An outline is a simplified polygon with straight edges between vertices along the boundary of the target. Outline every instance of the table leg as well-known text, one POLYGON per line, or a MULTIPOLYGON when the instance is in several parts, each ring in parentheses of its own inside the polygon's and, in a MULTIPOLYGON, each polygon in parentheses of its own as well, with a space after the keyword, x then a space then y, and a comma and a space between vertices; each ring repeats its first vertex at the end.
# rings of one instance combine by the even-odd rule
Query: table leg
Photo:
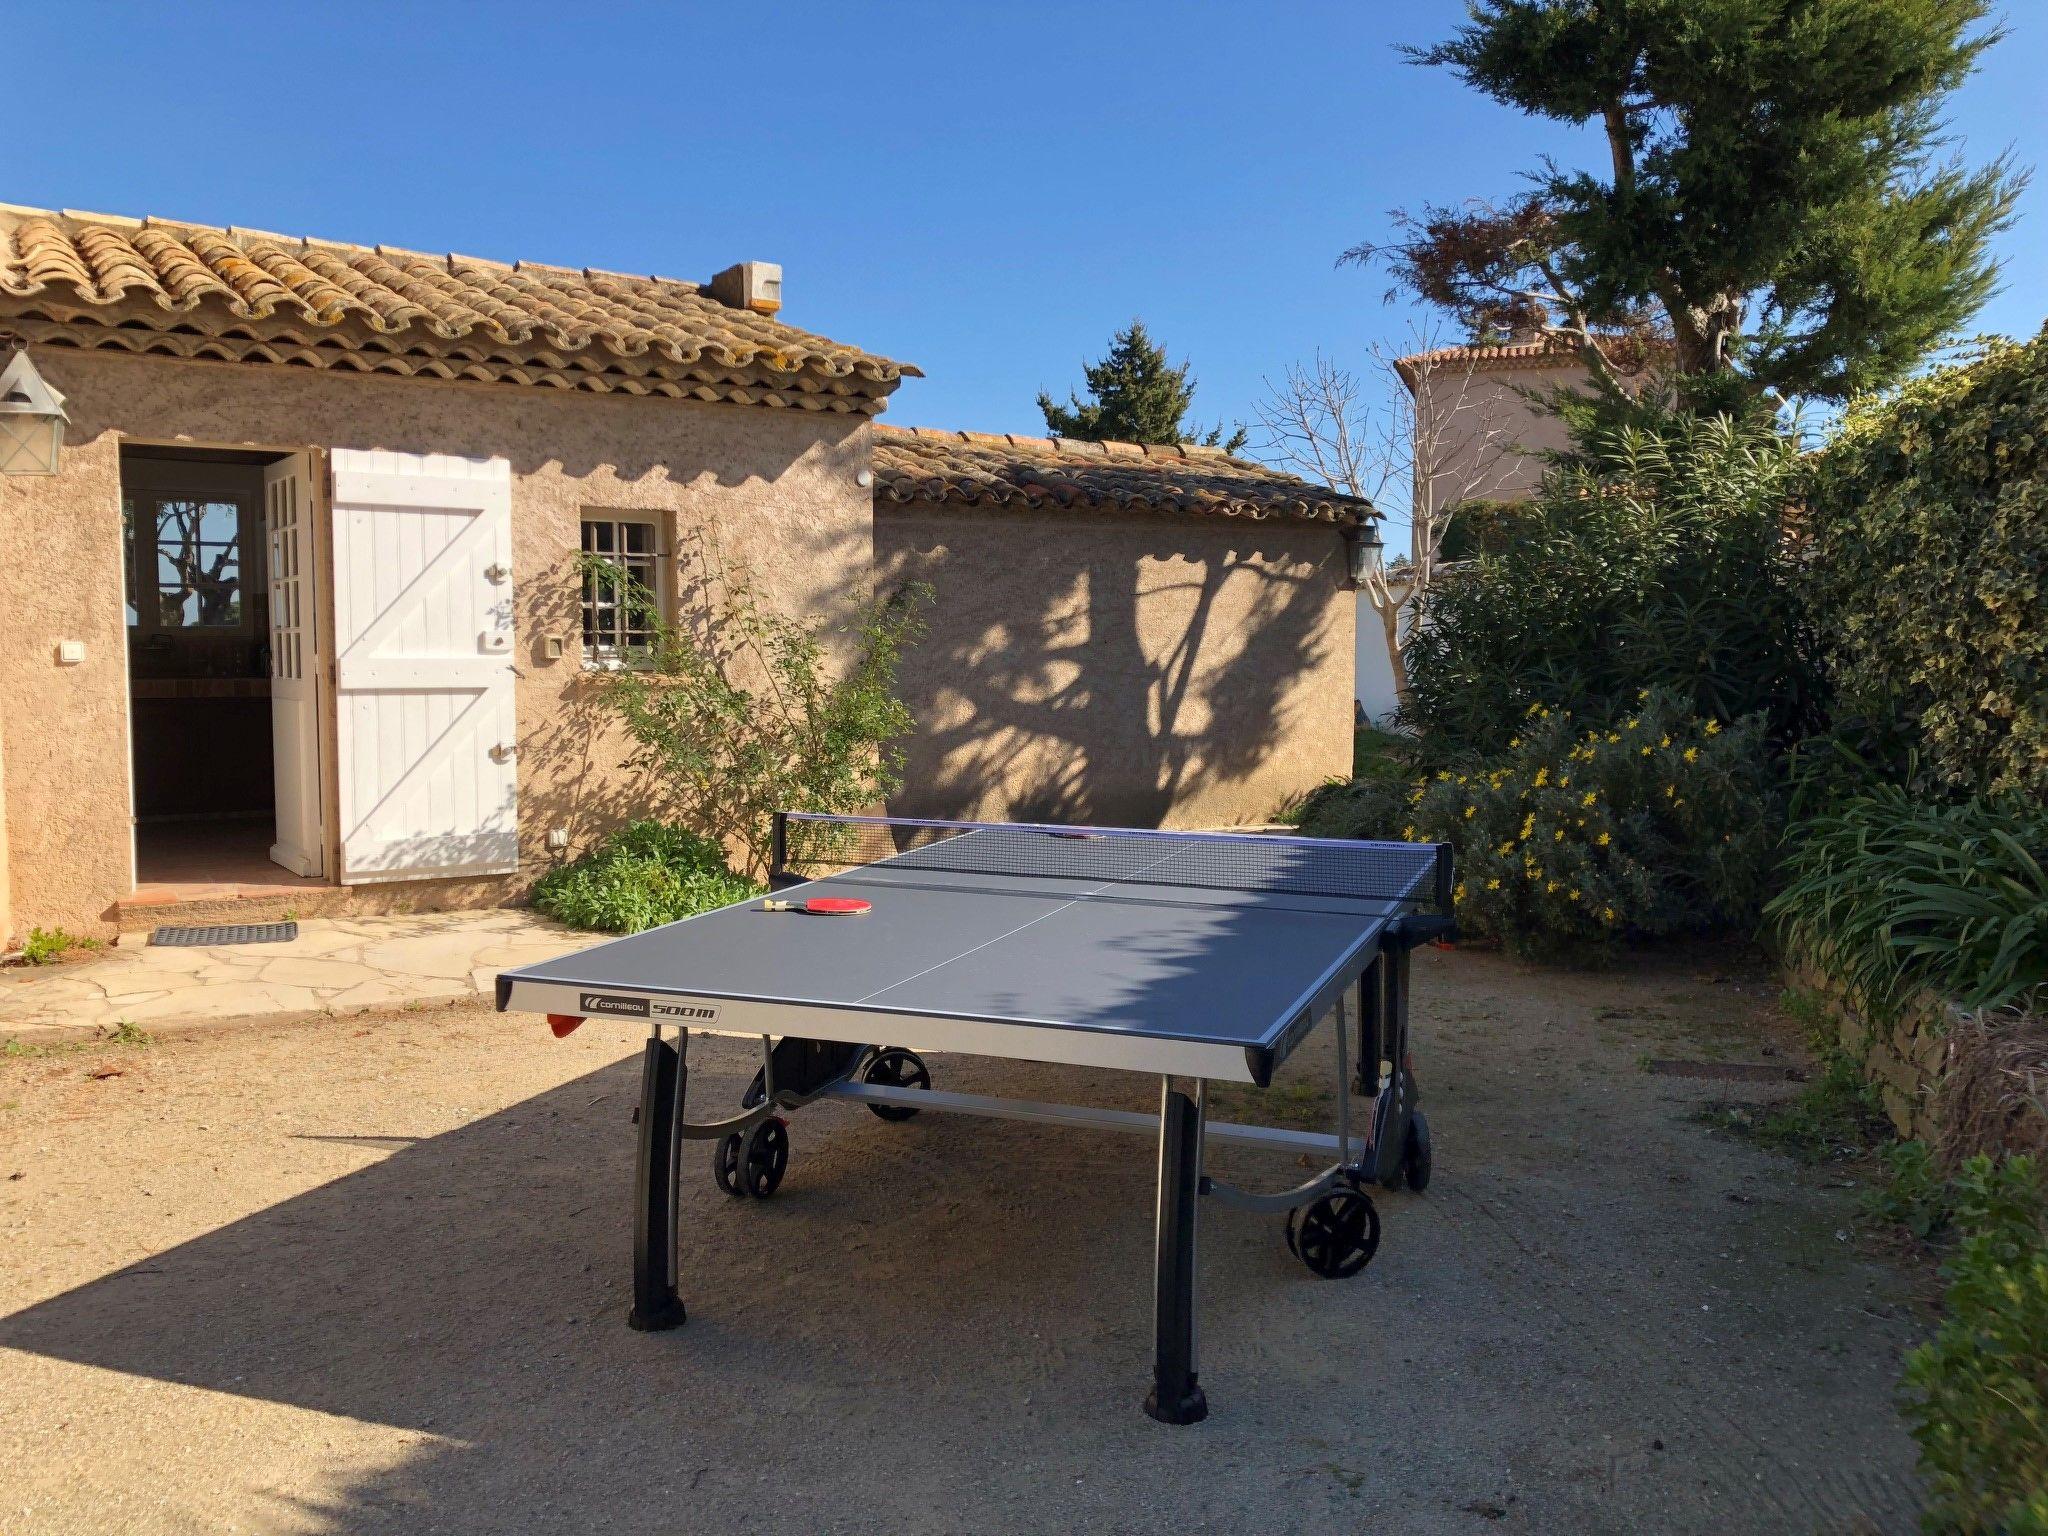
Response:
POLYGON ((1195 1299, 1196 1221, 1202 1137, 1202 1110, 1198 1101, 1167 1078, 1163 1079, 1156 1239, 1154 1383, 1144 1408, 1154 1419, 1173 1424, 1192 1424, 1207 1417, 1206 1399, 1197 1381, 1195 1299))
POLYGON ((1407 1069, 1408 1043, 1408 1005, 1411 953, 1405 946, 1383 954, 1378 966, 1382 975, 1380 1034, 1382 1057, 1392 1065, 1388 1083, 1376 1113, 1373 1167, 1374 1177, 1390 1188, 1400 1182, 1410 1114, 1413 1108, 1414 1088, 1407 1069))
POLYGON ((662 1039, 658 1030, 648 1041, 644 1056, 635 1188, 634 1299, 628 1322, 637 1331, 661 1331, 682 1325, 687 1317, 678 1292, 677 1243, 680 1156, 687 1071, 684 1056, 688 1033, 679 1031, 674 1045, 662 1039))
POLYGON ((1356 1075, 1356 1091, 1362 1098, 1376 1098, 1379 1088, 1379 1064, 1383 1056, 1381 1036, 1381 1018, 1384 1000, 1384 974, 1385 958, 1382 954, 1375 957, 1360 979, 1356 987, 1358 1006, 1355 1067, 1356 1075))

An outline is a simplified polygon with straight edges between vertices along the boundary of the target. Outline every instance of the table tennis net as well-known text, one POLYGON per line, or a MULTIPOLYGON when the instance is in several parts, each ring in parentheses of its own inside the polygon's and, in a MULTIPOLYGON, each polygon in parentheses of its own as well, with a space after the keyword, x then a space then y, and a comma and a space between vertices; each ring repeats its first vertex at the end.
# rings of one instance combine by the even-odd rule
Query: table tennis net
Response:
POLYGON ((1097 884, 1132 884, 1412 903, 1419 907, 1444 906, 1450 890, 1450 850, 1433 845, 1120 829, 1077 828, 788 813, 778 817, 773 875, 778 883, 819 879, 886 862, 892 870, 917 869, 959 876, 1026 876, 1097 884))

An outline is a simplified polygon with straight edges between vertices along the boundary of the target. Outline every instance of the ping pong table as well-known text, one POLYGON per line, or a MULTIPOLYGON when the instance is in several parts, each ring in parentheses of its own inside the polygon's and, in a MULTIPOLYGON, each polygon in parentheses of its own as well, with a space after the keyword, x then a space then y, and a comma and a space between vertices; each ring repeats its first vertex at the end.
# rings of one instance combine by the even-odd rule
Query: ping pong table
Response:
POLYGON ((713 1140, 712 1175, 735 1198, 771 1198, 790 1161, 789 1113, 818 1100, 849 1100, 895 1123, 934 1110, 1157 1135, 1159 1158, 1155 1240, 1153 1381, 1145 1410, 1165 1423, 1196 1423, 1208 1412, 1196 1362, 1195 1243, 1198 1200, 1285 1215, 1288 1246, 1319 1276, 1356 1275, 1377 1251, 1381 1224, 1368 1185, 1425 1187, 1431 1151, 1406 1039, 1411 950, 1453 932, 1450 846, 778 812, 772 829, 771 900, 756 898, 499 976, 497 1007, 546 1014, 560 1035, 590 1018, 625 1018, 648 1026, 638 1118, 632 1327, 659 1331, 686 1320, 677 1282, 682 1142, 713 1140), (936 1090, 923 1052, 952 1052, 1145 1073, 1161 1079, 1158 1115, 936 1090), (1335 1134, 1207 1120, 1208 1082, 1266 1084, 1322 1018, 1337 1017, 1335 1134), (690 1033, 759 1037, 763 1061, 735 1114, 703 1123, 685 1118, 690 1033), (1320 1173, 1291 1189, 1255 1193, 1203 1174, 1205 1138, 1332 1159, 1320 1173), (1352 1094, 1370 1101, 1360 1132, 1352 1131, 1352 1094), (816 916, 804 907, 819 900, 855 914, 816 916))

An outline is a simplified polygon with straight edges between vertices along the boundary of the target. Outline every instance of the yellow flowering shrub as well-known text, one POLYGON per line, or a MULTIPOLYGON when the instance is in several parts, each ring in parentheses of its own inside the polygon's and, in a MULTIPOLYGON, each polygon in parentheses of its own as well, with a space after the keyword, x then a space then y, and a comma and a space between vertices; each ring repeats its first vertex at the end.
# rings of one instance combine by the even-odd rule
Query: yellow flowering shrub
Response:
POLYGON ((1754 919, 1774 855, 1775 829, 1760 715, 1727 725, 1688 716, 1678 695, 1657 690, 1640 699, 1617 740, 1558 711, 1526 719, 1519 746, 1493 762, 1386 794, 1359 794, 1357 785, 1333 786, 1313 803, 1302 827, 1309 835, 1447 841, 1454 845, 1462 892, 1457 913, 1463 932, 1529 952, 1590 953, 1626 937, 1653 937, 1746 924, 1754 919))

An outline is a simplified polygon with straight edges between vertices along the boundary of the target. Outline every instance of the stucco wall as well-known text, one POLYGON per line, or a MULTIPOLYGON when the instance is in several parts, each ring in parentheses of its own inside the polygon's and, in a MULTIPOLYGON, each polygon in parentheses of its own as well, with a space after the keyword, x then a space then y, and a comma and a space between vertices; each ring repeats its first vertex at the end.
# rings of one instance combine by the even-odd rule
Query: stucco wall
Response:
POLYGON ((1416 382, 1416 474, 1431 478, 1429 506, 1444 507, 1462 500, 1520 500, 1530 494, 1546 466, 1541 453, 1566 448, 1570 442, 1562 420, 1527 397, 1578 384, 1584 377, 1582 369, 1548 366, 1542 368, 1469 370, 1454 363, 1439 366, 1416 382))
POLYGON ((876 568, 885 583, 920 577, 936 589, 929 633, 906 666, 907 693, 921 727, 909 744, 905 787, 890 803, 897 814, 1187 826, 1265 821, 1280 804, 1349 768, 1354 666, 1353 595, 1341 589, 1341 542, 1329 525, 1213 518, 992 511, 884 503, 875 513, 876 568))
POLYGON ((37 350, 37 365, 66 398, 71 419, 61 476, 0 479, 0 712, 8 730, 4 770, 13 922, 102 930, 109 903, 131 888, 127 685, 119 507, 119 439, 259 448, 352 447, 504 457, 511 461, 522 863, 527 878, 546 865, 545 831, 563 825, 577 844, 656 801, 652 789, 618 770, 618 747, 581 666, 573 567, 585 508, 663 516, 668 544, 715 526, 727 557, 749 563, 769 598, 802 612, 837 600, 870 570, 873 512, 853 477, 868 464, 870 434, 862 418, 421 380, 365 378, 264 367, 37 350), (59 639, 85 641, 84 663, 58 666, 59 639), (540 643, 550 633, 566 639, 565 659, 546 661, 540 643))
POLYGON ((15 932, 12 922, 11 887, 5 794, 5 718, 0 715, 0 948, 9 947, 10 936, 15 932))

